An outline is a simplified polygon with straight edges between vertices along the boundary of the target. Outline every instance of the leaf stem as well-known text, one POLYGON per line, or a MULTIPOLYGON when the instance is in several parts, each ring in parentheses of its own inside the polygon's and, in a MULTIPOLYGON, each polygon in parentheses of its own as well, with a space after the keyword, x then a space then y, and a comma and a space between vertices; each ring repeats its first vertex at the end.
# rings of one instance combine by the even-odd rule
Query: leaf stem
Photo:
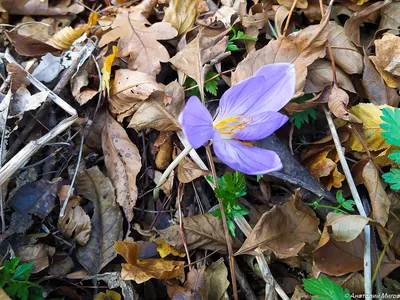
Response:
MULTIPOLYGON (((330 209, 337 210, 348 215, 349 213, 344 210, 343 210, 339 208, 341 206, 333 207, 335 206, 322 205, 318 205, 317 209, 318 208, 325 208, 330 209)), ((314 204, 310 203, 308 204, 311 206, 314 204)))
MULTIPOLYGON (((217 198, 218 200, 219 206, 221 213, 222 220, 224 232, 227 244, 229 259, 230 268, 231 274, 232 285, 234 297, 235 300, 238 300, 237 285, 236 281, 235 266, 231 237, 229 231, 223 204, 221 199, 217 198)), ((214 162, 212 158, 212 153, 209 145, 205 145, 207 156, 210 166, 211 171, 213 176, 215 187, 219 189, 218 179, 216 173, 214 162)))

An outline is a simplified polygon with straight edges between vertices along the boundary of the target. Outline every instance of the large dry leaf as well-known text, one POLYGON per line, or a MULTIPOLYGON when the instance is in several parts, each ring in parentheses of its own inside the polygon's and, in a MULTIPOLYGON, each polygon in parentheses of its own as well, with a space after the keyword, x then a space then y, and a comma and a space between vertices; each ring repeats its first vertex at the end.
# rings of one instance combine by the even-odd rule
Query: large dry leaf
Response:
POLYGON ((227 278, 228 274, 228 270, 224 263, 224 259, 220 258, 219 260, 214 263, 206 270, 205 274, 208 292, 208 300, 219 300, 223 299, 223 296, 228 287, 229 287, 230 283, 227 278))
POLYGON ((380 40, 375 40, 375 48, 376 56, 371 56, 370 58, 388 86, 392 88, 397 88, 400 83, 400 37, 394 35, 386 32, 380 40))
POLYGON ((327 37, 328 39, 328 25, 330 10, 330 6, 324 17, 319 25, 312 25, 307 27, 299 32, 295 32, 286 37, 282 36, 275 40, 271 40, 266 46, 259 50, 251 52, 247 57, 238 64, 236 70, 232 75, 232 84, 235 84, 255 74, 262 66, 279 62, 288 62, 294 64, 296 71, 296 86, 295 97, 301 95, 306 81, 307 71, 307 67, 313 63, 317 58, 321 58, 325 56, 327 37))
POLYGON ((336 84, 334 84, 331 89, 331 91, 328 98, 328 106, 331 112, 338 118, 355 123, 361 123, 361 120, 358 118, 347 109, 347 106, 349 102, 349 97, 347 93, 343 90, 339 88, 336 84))
POLYGON ((123 280, 133 280, 139 284, 147 281, 152 278, 163 279, 168 279, 177 278, 183 281, 185 277, 184 266, 184 261, 172 261, 161 259, 150 259, 140 260, 138 259, 140 247, 136 242, 123 241, 121 242, 116 242, 114 247, 118 254, 124 257, 127 262, 122 264, 122 268, 121 275, 123 280))
POLYGON ((111 26, 112 30, 103 35, 99 43, 100 48, 118 39, 118 57, 129 57, 128 67, 133 70, 144 72, 154 76, 160 72, 161 68, 160 62, 166 62, 170 59, 168 52, 163 45, 158 42, 158 40, 168 40, 174 38, 177 34, 177 30, 172 27, 168 22, 159 22, 147 27, 143 21, 135 19, 135 14, 124 10, 120 10, 117 15, 115 20, 111 26))
MULTIPOLYGON (((153 77, 145 73, 126 69, 121 69, 116 71, 112 89, 112 95, 110 99, 110 109, 112 113, 121 114, 126 113, 124 117, 131 115, 136 105, 149 98, 152 93, 158 91, 163 91, 162 87, 159 85, 153 77)), ((120 118, 119 121, 123 121, 120 118)))
POLYGON ((205 300, 209 299, 208 296, 208 292, 206 284, 205 273, 205 265, 198 270, 193 268, 188 272, 186 280, 183 287, 175 285, 167 285, 168 294, 171 299, 178 300, 205 300))
MULTIPOLYGON (((188 157, 186 156, 178 165, 177 172, 178 180, 183 183, 188 183, 198 178, 203 176, 210 175, 210 171, 201 169, 201 168, 188 157)), ((181 151, 176 148, 175 149, 175 150, 173 158, 175 159, 176 157, 181 151)))
MULTIPOLYGON (((385 107, 391 108, 387 105, 377 106, 371 103, 361 103, 357 105, 352 107, 349 111, 359 119, 362 121, 362 127, 364 136, 364 140, 366 145, 370 151, 374 151, 383 149, 387 149, 389 146, 386 141, 381 135, 383 131, 379 126, 382 122, 381 118, 382 114, 381 109, 385 107)), ((366 152, 363 146, 356 135, 352 131, 347 143, 351 148, 351 149, 358 152, 366 152)))
MULTIPOLYGON (((308 3, 307 0, 298 0, 300 1, 296 1, 296 6, 294 7, 301 9, 306 9, 308 7, 308 3)), ((278 2, 279 4, 287 7, 287 8, 291 8, 293 4, 294 0, 278 0, 278 2)))
POLYGON ((55 4, 51 1, 22 0, 14 1, 16 0, 3 0, 1 4, 6 9, 9 14, 16 15, 29 15, 27 16, 35 15, 42 15, 46 16, 59 15, 65 15, 69 13, 78 14, 84 10, 84 6, 74 2, 71 6, 71 1, 57 1, 58 5, 53 5, 55 4))
POLYGON ((56 248, 43 244, 34 244, 36 245, 31 245, 18 248, 15 254, 21 259, 21 263, 34 263, 34 268, 32 273, 36 273, 48 267, 50 263, 50 258, 55 254, 56 248))
POLYGON ((44 91, 32 95, 26 87, 23 85, 15 92, 12 104, 11 102, 10 112, 9 112, 11 116, 19 116, 21 119, 24 113, 24 112, 28 111, 35 110, 40 107, 42 103, 46 101, 49 92, 44 91))
POLYGON ((121 240, 123 232, 122 228, 123 222, 122 214, 115 200, 114 189, 110 180, 96 167, 92 167, 79 173, 77 178, 76 187, 77 193, 92 201, 94 205, 94 210, 92 218, 92 229, 89 240, 85 245, 77 249, 76 256, 79 263, 92 275, 98 274, 104 266, 106 266, 110 261, 116 257, 116 253, 113 248, 115 241, 121 240))
POLYGON ((326 225, 332 229, 330 236, 337 241, 348 242, 355 240, 363 230, 366 225, 371 222, 371 219, 364 217, 360 215, 347 215, 330 212, 327 217, 326 225))
POLYGON ((227 45, 228 37, 225 35, 227 31, 220 32, 207 28, 201 28, 196 38, 194 39, 173 57, 169 61, 180 71, 194 79, 199 86, 200 91, 203 91, 204 81, 204 77, 207 70, 203 67, 206 63, 224 53, 227 45))
POLYGON ((136 178, 141 168, 141 157, 139 151, 134 143, 132 143, 123 127, 107 112, 104 127, 102 134, 102 147, 104 155, 104 159, 108 174, 115 188, 116 194, 116 200, 123 210, 126 218, 129 223, 133 218, 133 207, 135 206, 138 196, 138 192, 136 184, 136 178))
POLYGON ((399 28, 400 26, 400 2, 393 2, 391 3, 380 10, 381 18, 379 26, 379 29, 388 28, 399 28))
POLYGON ((139 107, 132 117, 128 126, 129 128, 133 128, 137 130, 141 130, 145 128, 151 128, 160 131, 174 131, 181 130, 181 127, 178 121, 178 116, 183 109, 185 104, 185 100, 184 91, 181 85, 176 81, 169 83, 165 88, 165 96, 159 93, 153 95, 143 103, 139 107))
POLYGON ((364 89, 367 95, 369 101, 374 104, 377 105, 389 104, 387 94, 385 83, 383 79, 379 73, 371 62, 367 55, 364 55, 364 69, 363 73, 362 82, 364 89))
POLYGON ((346 73, 351 74, 361 74, 363 70, 363 56, 359 53, 357 49, 354 45, 349 39, 345 32, 344 33, 344 28, 332 20, 329 24, 329 33, 328 38, 332 46, 334 46, 332 49, 332 53, 336 64, 340 66, 346 73), (334 47, 347 48, 345 49, 339 49, 334 47))
MULTIPOLYGON (((187 244, 189 250, 200 249, 215 250, 219 250, 219 252, 226 252, 226 241, 222 225, 222 221, 208 213, 184 218, 183 221, 183 226, 187 244)), ((183 253, 184 249, 180 231, 179 225, 171 225, 171 226, 159 232, 162 238, 169 244, 183 253)), ((233 238, 233 247, 237 249, 240 244, 236 238, 233 238)))
POLYGON ((368 162, 363 169, 362 174, 364 184, 368 191, 371 203, 373 220, 385 227, 388 220, 389 211, 391 204, 391 202, 383 186, 381 181, 381 177, 378 171, 374 165, 370 162, 368 162))
POLYGON ((197 17, 202 11, 198 11, 200 3, 205 0, 171 0, 168 7, 165 11, 165 16, 164 14, 163 22, 168 22, 178 31, 178 35, 181 35, 191 30, 195 21, 197 17))
POLYGON ((271 250, 280 258, 284 258, 294 256, 304 247, 306 243, 312 244, 318 241, 320 235, 318 231, 319 219, 315 217, 314 211, 300 200, 300 196, 297 191, 296 194, 290 197, 289 201, 282 205, 276 205, 270 210, 263 214, 239 250, 235 255, 242 254, 248 254, 257 255, 254 249, 258 247, 262 250, 271 250))
POLYGON ((73 237, 74 241, 75 239, 79 245, 85 245, 88 241, 90 236, 91 228, 91 222, 89 217, 80 205, 80 197, 71 197, 67 205, 64 216, 59 218, 57 226, 63 234, 69 238, 73 237))
MULTIPOLYGON (((333 79, 333 75, 332 66, 331 62, 325 59, 318 59, 308 67, 306 82, 304 89, 304 93, 314 93, 322 91, 326 86, 331 86, 333 79)), ((350 78, 342 69, 336 67, 336 75, 337 81, 340 87, 352 93, 356 93, 354 86, 350 78)))
POLYGON ((60 53, 60 50, 53 47, 53 46, 43 43, 43 42, 30 37, 23 36, 14 31, 15 32, 4 32, 5 36, 9 39, 15 48, 18 53, 23 56, 41 56, 46 54, 51 53, 55 54, 60 53))

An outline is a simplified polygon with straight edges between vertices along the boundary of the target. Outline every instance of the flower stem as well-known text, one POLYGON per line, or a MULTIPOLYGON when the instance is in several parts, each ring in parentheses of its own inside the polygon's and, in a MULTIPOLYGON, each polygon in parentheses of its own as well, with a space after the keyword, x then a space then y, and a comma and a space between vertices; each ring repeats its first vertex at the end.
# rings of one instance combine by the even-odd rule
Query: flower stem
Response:
MULTIPOLYGON (((234 299, 238 300, 238 296, 237 289, 235 269, 234 259, 232 246, 232 242, 227 223, 226 217, 222 200, 218 198, 219 208, 220 208, 223 226, 225 236, 227 244, 229 259, 230 268, 232 284, 234 299)), ((212 156, 211 150, 209 145, 205 145, 207 156, 210 166, 211 171, 213 175, 214 183, 216 188, 219 188, 218 179, 216 173, 214 162, 212 156)))

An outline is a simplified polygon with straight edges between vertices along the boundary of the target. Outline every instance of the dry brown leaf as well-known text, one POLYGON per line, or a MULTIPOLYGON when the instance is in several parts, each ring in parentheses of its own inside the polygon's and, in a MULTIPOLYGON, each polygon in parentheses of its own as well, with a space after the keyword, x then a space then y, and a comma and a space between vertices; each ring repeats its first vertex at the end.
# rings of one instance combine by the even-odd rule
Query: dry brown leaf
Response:
POLYGON ((374 165, 370 162, 368 162, 363 169, 362 176, 364 180, 364 184, 368 191, 371 203, 373 220, 385 227, 388 220, 389 211, 391 203, 382 184, 380 175, 378 171, 374 165))
POLYGON ((224 53, 227 45, 228 37, 224 35, 228 32, 225 31, 221 32, 207 28, 201 28, 196 38, 194 39, 173 57, 169 61, 180 71, 194 79, 197 83, 200 91, 203 91, 204 81, 204 77, 207 71, 204 67, 206 63, 224 53))
POLYGON ((174 131, 181 130, 181 127, 177 119, 178 119, 179 113, 183 110, 185 103, 184 91, 181 85, 176 81, 169 83, 165 88, 165 97, 170 100, 166 101, 163 94, 154 94, 141 104, 138 109, 132 117, 128 126, 130 128, 134 128, 137 130, 141 130, 145 128, 151 128, 160 131, 174 131))
POLYGON ((15 48, 18 53, 23 56, 42 56, 48 53, 59 54, 60 50, 52 46, 40 41, 33 38, 20 35, 15 31, 11 32, 4 31, 4 35, 8 38, 15 48))
POLYGON ((161 170, 165 170, 168 167, 172 160, 172 152, 173 150, 172 139, 173 138, 169 137, 159 146, 159 151, 156 156, 155 160, 156 168, 161 170))
MULTIPOLYGON (((178 180, 183 183, 188 183, 202 176, 210 175, 210 171, 201 169, 198 165, 193 162, 190 158, 186 156, 179 164, 177 170, 177 172, 178 180)), ((175 149, 173 158, 175 159, 177 155, 179 155, 181 151, 176 148, 175 149)))
POLYGON ((124 128, 107 112, 102 137, 102 147, 104 155, 104 159, 107 171, 116 191, 116 201, 123 209, 126 219, 130 222, 133 218, 133 207, 135 206, 138 196, 138 192, 136 184, 136 178, 141 168, 141 157, 139 151, 134 143, 129 138, 124 128))
POLYGON ((94 204, 94 210, 91 222, 92 229, 89 241, 83 246, 77 248, 76 255, 78 262, 92 275, 98 274, 110 261, 116 257, 116 253, 112 247, 114 243, 122 238, 123 230, 123 216, 115 200, 114 189, 109 179, 96 167, 92 167, 79 173, 77 177, 76 186, 77 194, 83 196, 94 204))
POLYGON ((268 19, 268 16, 267 11, 262 4, 254 4, 250 9, 248 14, 242 16, 242 25, 243 27, 248 28, 253 27, 259 30, 263 29, 268 19))
POLYGON ((125 69, 121 69, 116 71, 112 89, 112 95, 110 99, 110 108, 111 112, 122 116, 116 119, 123 122, 123 118, 129 116, 133 113, 133 110, 137 110, 137 105, 149 98, 152 93, 157 91, 162 92, 163 88, 159 85, 153 77, 145 73, 125 69))
POLYGON ((394 221, 389 224, 388 229, 393 232, 393 237, 391 241, 390 240, 390 245, 397 255, 400 255, 400 222, 398 221, 394 221))
POLYGON ((224 263, 224 259, 220 258, 219 260, 215 262, 206 270, 205 274, 207 286, 208 294, 208 300, 219 300, 223 299, 223 296, 228 287, 229 287, 230 283, 227 278, 228 274, 228 270, 224 263))
MULTIPOLYGON (((383 149, 387 149, 389 146, 386 141, 381 135, 383 131, 379 125, 383 122, 380 118, 382 114, 381 109, 385 107, 391 108, 387 105, 377 106, 371 103, 361 103, 349 109, 350 112, 362 121, 362 127, 364 136, 364 140, 366 145, 370 151, 374 151, 383 149)), ((358 152, 366 152, 363 146, 360 142, 357 136, 352 131, 347 143, 351 148, 351 149, 358 152)))
POLYGON ((158 42, 158 40, 168 40, 173 38, 177 35, 177 31, 168 22, 159 22, 147 27, 145 23, 135 18, 135 13, 129 13, 124 10, 119 10, 115 20, 111 26, 112 30, 104 34, 99 43, 100 48, 118 39, 118 57, 129 57, 128 66, 131 69, 147 73, 153 76, 157 75, 161 70, 161 66, 160 62, 166 62, 170 59, 168 52, 163 45, 158 42))
MULTIPOLYGON (((318 0, 308 0, 308 7, 305 9, 303 11, 304 14, 309 21, 313 22, 317 20, 319 21, 322 19, 320 5, 320 1, 318 0)), ((323 4, 322 2, 324 14, 326 11, 328 6, 324 3, 323 4)))
POLYGON ((311 300, 312 298, 309 294, 304 291, 301 287, 297 285, 295 288, 295 290, 291 298, 291 300, 311 300))
POLYGON ((48 267, 50 263, 50 258, 55 254, 56 248, 43 244, 34 244, 36 245, 31 245, 18 248, 15 253, 17 257, 21 259, 20 263, 34 263, 34 268, 32 273, 37 273, 48 267))
POLYGON ((77 39, 89 28, 89 24, 83 24, 75 28, 75 29, 69 26, 64 28, 56 33, 52 37, 48 42, 48 44, 58 49, 62 50, 66 50, 70 48, 76 39, 77 39))
POLYGON ((370 58, 388 86, 392 88, 397 88, 400 83, 400 37, 394 35, 386 32, 380 40, 375 40, 375 50, 376 56, 370 56, 370 58))
POLYGON ((0 288, 0 300, 13 300, 4 292, 3 288, 0 288))
POLYGON ((193 268, 189 271, 187 275, 187 279, 184 284, 183 287, 175 285, 167 285, 168 294, 171 299, 180 300, 205 300, 209 299, 208 296, 208 292, 206 284, 205 273, 205 265, 198 270, 193 268))
POLYGON ((359 215, 347 215, 330 212, 327 216, 326 226, 331 228, 330 235, 333 238, 337 241, 348 242, 352 241, 357 238, 358 235, 362 232, 364 228, 367 224, 371 223, 372 220, 366 217, 359 215))
POLYGON ((344 33, 344 28, 332 20, 329 24, 329 29, 328 40, 330 41, 332 48, 332 52, 335 63, 341 67, 346 73, 351 74, 361 74, 363 70, 363 56, 359 53, 357 49, 354 45, 349 39, 345 32, 344 33), (347 49, 339 49, 334 47, 341 47, 347 49))
POLYGON ((53 26, 54 26, 55 19, 53 18, 44 18, 40 20, 40 22, 46 24, 50 25, 51 26, 46 26, 42 24, 35 24, 35 19, 29 16, 24 16, 21 21, 21 22, 17 24, 17 26, 23 24, 27 22, 33 22, 27 26, 23 26, 17 30, 18 34, 29 37, 34 38, 45 43, 46 42, 51 38, 51 33, 54 32, 53 26))
POLYGON ((382 1, 376 2, 362 10, 363 11, 353 13, 350 17, 346 22, 344 26, 345 33, 356 46, 362 47, 360 40, 360 25, 366 21, 370 16, 373 13, 384 7, 390 3, 391 3, 391 0, 382 1))
POLYGON ((355 123, 361 123, 361 120, 358 118, 347 109, 347 106, 349 102, 349 97, 347 93, 343 90, 339 88, 335 83, 332 87, 331 92, 328 98, 328 106, 331 112, 338 118, 355 123))
MULTIPOLYGON (((301 9, 306 9, 308 7, 308 3, 307 0, 298 0, 295 7, 301 9)), ((288 8, 291 8, 293 4, 294 0, 278 0, 278 2, 279 4, 284 6, 288 8)))
POLYGON ((17 0, 19 1, 11 0, 2 0, 2 6, 6 9, 9 14, 16 15, 29 15, 27 16, 36 15, 48 16, 59 15, 65 15, 69 13, 77 14, 83 11, 84 7, 80 4, 76 3, 71 4, 71 1, 61 1, 61 3, 57 2, 54 3, 49 1, 24 0, 17 0), (59 5, 53 5, 58 4, 59 5))
POLYGON ((122 264, 122 268, 121 275, 123 280, 133 280, 139 284, 147 281, 152 278, 163 279, 169 279, 176 278, 183 281, 185 277, 184 266, 184 261, 172 261, 161 259, 150 259, 140 260, 138 259, 140 247, 136 242, 121 241, 123 242, 116 242, 114 247, 116 252, 125 258, 127 263, 122 264))
POLYGON ((280 37, 276 40, 271 40, 266 46, 259 50, 252 52, 238 64, 236 70, 232 75, 232 85, 233 85, 255 74, 262 66, 279 62, 288 62, 294 64, 296 71, 296 91, 294 97, 300 96, 305 85, 307 73, 307 67, 313 63, 317 58, 321 58, 325 56, 325 50, 328 33, 328 24, 330 7, 319 25, 311 25, 300 31, 293 33, 286 37, 280 37))
MULTIPOLYGON (((222 221, 208 213, 206 214, 201 214, 190 217, 183 218, 183 226, 187 242, 188 249, 191 250, 197 249, 220 250, 219 252, 226 252, 226 241, 222 225, 222 221)), ((162 238, 179 251, 183 252, 184 248, 180 232, 179 225, 171 225, 171 226, 159 232, 162 238)), ((240 243, 236 238, 233 238, 233 247, 237 249, 240 243)))
MULTIPOLYGON (((304 89, 304 93, 314 93, 322 91, 326 87, 332 85, 333 75, 332 67, 331 62, 325 59, 318 59, 308 67, 306 82, 304 89)), ((349 76, 339 68, 337 66, 336 71, 336 75, 337 81, 340 87, 352 93, 356 93, 355 89, 352 82, 349 76)))
POLYGON ((365 293, 364 292, 364 278, 360 273, 356 272, 355 272, 350 275, 345 275, 340 277, 332 276, 326 276, 328 279, 342 286, 343 289, 348 289, 350 293, 361 294, 365 293))
POLYGON ((364 55, 364 68, 362 80, 362 84, 370 102, 376 105, 388 104, 387 94, 385 82, 379 73, 371 62, 367 55, 364 55))
MULTIPOLYGON (((280 33, 284 32, 283 31, 283 28, 284 22, 286 19, 289 13, 289 9, 285 6, 281 5, 277 7, 275 13, 274 22, 276 27, 276 31, 280 33)), ((274 10, 274 7, 273 8, 274 10)))
POLYGON ((379 29, 388 28, 399 28, 400 26, 400 2, 393 2, 391 3, 380 10, 381 18, 379 26, 379 29))
POLYGON ((63 277, 70 273, 74 268, 74 263, 72 259, 68 256, 63 259, 63 260, 55 262, 52 263, 49 268, 47 272, 51 275, 58 277, 63 277))
POLYGON ((168 22, 178 31, 178 35, 181 35, 191 30, 196 19, 199 14, 205 11, 200 11, 201 7, 203 7, 199 4, 205 0, 171 0, 168 7, 165 11, 165 16, 164 14, 163 22, 168 22))
POLYGON ((26 77, 26 71, 20 67, 17 63, 9 63, 6 68, 8 73, 11 75, 11 89, 12 93, 15 93, 22 85, 27 86, 29 86, 30 82, 26 77))
POLYGON ((301 201, 299 193, 297 192, 287 202, 282 205, 275 205, 269 212, 264 213, 239 250, 235 255, 242 254, 248 254, 257 255, 254 249, 258 247, 262 250, 272 250, 278 258, 284 258, 294 256, 304 247, 306 243, 313 244, 318 240, 320 235, 318 229, 319 219, 315 217, 313 210, 301 201))
POLYGON ((85 245, 88 241, 90 236, 91 228, 91 224, 89 216, 85 212, 80 205, 80 197, 71 197, 68 202, 65 212, 64 216, 59 218, 57 226, 63 234, 69 238, 73 237, 73 239, 77 241, 77 243, 81 245, 85 245))

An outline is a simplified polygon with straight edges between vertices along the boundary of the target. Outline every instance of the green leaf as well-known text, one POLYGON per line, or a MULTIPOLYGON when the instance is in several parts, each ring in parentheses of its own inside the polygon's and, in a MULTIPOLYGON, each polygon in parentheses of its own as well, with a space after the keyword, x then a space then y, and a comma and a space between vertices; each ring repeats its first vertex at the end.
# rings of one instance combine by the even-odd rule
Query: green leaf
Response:
POLYGON ((15 272, 16 268, 18 265, 20 261, 20 258, 12 258, 10 259, 5 261, 4 264, 4 268, 8 270, 13 273, 15 272))
POLYGON ((4 289, 8 296, 12 297, 12 298, 17 295, 18 291, 24 288, 26 288, 26 284, 27 283, 23 282, 15 281, 17 282, 10 283, 8 287, 4 289))
POLYGON ((256 179, 258 183, 261 179, 262 177, 263 179, 263 174, 257 175, 257 178, 256 179))
POLYGON ((13 276, 13 279, 21 280, 24 281, 28 279, 30 275, 34 268, 34 264, 30 263, 26 263, 17 267, 16 271, 13 276))
POLYGON ((342 204, 345 200, 343 196, 343 192, 342 190, 338 190, 336 194, 336 198, 339 204, 342 204))
POLYGON ((383 116, 382 114, 381 119, 385 122, 380 124, 381 128, 387 132, 382 132, 382 137, 386 139, 388 144, 394 145, 396 146, 400 146, 400 109, 396 108, 393 110, 389 108, 383 108, 382 110, 383 116))
MULTIPOLYGON (((205 90, 211 94, 215 96, 217 95, 218 85, 218 81, 221 79, 218 77, 215 78, 207 82, 205 82, 204 86, 205 90)), ((209 72, 208 72, 205 78, 205 81, 206 81, 215 76, 219 74, 218 73, 211 71, 209 72)))
POLYGON ((237 45, 232 41, 228 41, 228 42, 227 46, 226 51, 238 51, 239 49, 237 45))
POLYGON ((386 182, 390 184, 392 189, 395 190, 399 190, 400 188, 400 169, 394 168, 388 173, 383 174, 382 176, 386 182))
POLYGON ((400 150, 395 150, 390 154, 388 156, 389 158, 397 163, 400 163, 400 150))
POLYGON ((317 120, 316 119, 316 111, 315 107, 312 107, 304 111, 295 113, 291 116, 290 117, 290 122, 293 122, 297 129, 300 129, 303 124, 308 123, 309 123, 311 119, 317 120))
POLYGON ((236 44, 235 45, 234 41, 241 40, 246 40, 257 41, 258 39, 259 38, 254 38, 245 34, 245 33, 241 31, 237 31, 234 27, 231 27, 232 33, 233 33, 228 41, 226 51, 236 51, 240 50, 236 44))
POLYGON ((318 297, 319 299, 330 300, 340 300, 351 299, 350 293, 347 289, 345 290, 339 285, 331 281, 327 278, 325 276, 321 276, 319 280, 315 278, 307 279, 303 280, 303 286, 305 291, 313 295, 318 297))
POLYGON ((355 201, 351 200, 346 200, 346 201, 342 203, 342 207, 349 211, 353 211, 355 210, 353 206, 355 205, 355 201))
POLYGON ((230 234, 233 236, 235 236, 235 226, 234 222, 230 219, 227 220, 227 224, 230 234))
POLYGON ((18 290, 17 296, 22 300, 27 300, 29 295, 28 287, 26 286, 23 287, 18 290))

